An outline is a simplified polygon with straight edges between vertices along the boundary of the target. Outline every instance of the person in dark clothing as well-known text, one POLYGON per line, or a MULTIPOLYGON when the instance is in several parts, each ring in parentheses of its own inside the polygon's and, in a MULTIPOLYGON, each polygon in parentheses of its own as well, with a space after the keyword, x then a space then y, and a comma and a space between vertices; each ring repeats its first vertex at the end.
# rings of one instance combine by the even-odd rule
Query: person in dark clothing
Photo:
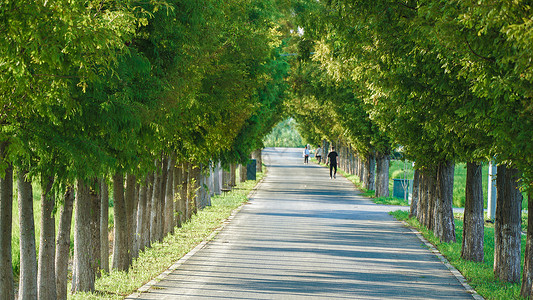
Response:
POLYGON ((330 179, 332 178, 336 178, 337 166, 337 159, 339 155, 338 154, 335 150, 335 148, 333 145, 331 149, 327 156, 327 160, 326 164, 329 164, 330 168, 330 179), (334 168, 334 173, 333 171, 334 168))

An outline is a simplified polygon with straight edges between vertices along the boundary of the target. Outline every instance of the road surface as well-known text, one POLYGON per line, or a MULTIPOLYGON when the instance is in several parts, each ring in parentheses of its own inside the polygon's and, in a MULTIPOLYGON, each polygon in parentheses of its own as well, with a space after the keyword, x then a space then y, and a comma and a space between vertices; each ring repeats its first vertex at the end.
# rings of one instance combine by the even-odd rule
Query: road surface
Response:
POLYGON ((473 299, 438 258, 427 249, 411 230, 406 228, 387 213, 388 208, 374 204, 358 194, 352 183, 340 176, 335 179, 329 179, 329 170, 313 163, 304 164, 300 149, 270 148, 263 151, 264 162, 267 166, 268 173, 252 198, 226 227, 209 243, 147 292, 140 295, 138 299, 473 299))

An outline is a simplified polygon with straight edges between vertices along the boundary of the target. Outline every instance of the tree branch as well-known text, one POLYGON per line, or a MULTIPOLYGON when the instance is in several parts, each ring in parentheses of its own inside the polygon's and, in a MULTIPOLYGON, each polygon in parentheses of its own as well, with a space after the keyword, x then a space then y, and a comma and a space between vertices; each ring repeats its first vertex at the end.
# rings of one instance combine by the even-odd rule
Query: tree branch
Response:
POLYGON ((496 62, 495 58, 485 57, 475 52, 471 47, 468 41, 466 35, 465 37, 465 41, 471 53, 480 58, 490 62, 496 62))

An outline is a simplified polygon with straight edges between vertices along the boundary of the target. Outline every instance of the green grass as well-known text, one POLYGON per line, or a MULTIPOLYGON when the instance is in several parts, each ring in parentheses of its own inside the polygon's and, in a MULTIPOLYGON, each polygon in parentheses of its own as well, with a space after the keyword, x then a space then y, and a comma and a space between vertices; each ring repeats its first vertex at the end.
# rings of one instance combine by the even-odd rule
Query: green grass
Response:
POLYGON ((373 202, 377 204, 390 205, 409 206, 408 201, 407 201, 403 199, 392 197, 380 197, 376 198, 372 198, 373 202))
POLYGON ((339 169, 339 171, 342 175, 353 183, 362 193, 362 195, 371 198, 372 201, 377 204, 391 205, 395 205, 408 206, 408 201, 403 199, 392 197, 375 197, 375 190, 368 190, 363 187, 363 185, 358 176, 347 173, 339 169))
POLYGON ((230 192, 224 195, 212 197, 212 205, 200 211, 181 227, 176 229, 175 234, 167 237, 160 243, 153 243, 152 247, 140 253, 139 257, 134 261, 129 272, 113 272, 105 274, 96 281, 96 293, 91 294, 81 293, 70 295, 68 299, 122 299, 164 271, 205 239, 216 229, 220 227, 225 219, 230 216, 231 212, 247 200, 247 196, 257 182, 263 177, 263 173, 257 173, 257 181, 249 181, 239 184, 230 192))
MULTIPOLYGON (((426 239, 434 245, 450 262, 453 266, 459 270, 477 292, 486 299, 522 299, 520 296, 520 283, 513 284, 502 282, 494 278, 493 272, 494 254, 494 230, 493 226, 485 226, 484 244, 484 253, 485 257, 484 261, 478 263, 464 260, 460 257, 463 227, 462 215, 456 214, 455 222, 456 230, 456 240, 459 242, 451 243, 441 243, 434 235, 434 234, 423 227, 419 224, 416 218, 408 219, 408 212, 402 211, 396 211, 390 213, 399 220, 403 220, 413 227, 420 231, 426 239)), ((523 265, 526 237, 522 235, 522 269, 523 265)))

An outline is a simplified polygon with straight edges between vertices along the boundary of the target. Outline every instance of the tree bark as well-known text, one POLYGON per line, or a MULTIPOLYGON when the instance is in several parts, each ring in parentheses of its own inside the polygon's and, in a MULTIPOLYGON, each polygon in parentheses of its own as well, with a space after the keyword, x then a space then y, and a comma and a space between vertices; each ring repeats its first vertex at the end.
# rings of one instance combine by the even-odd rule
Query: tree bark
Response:
POLYGON ((420 171, 419 182, 419 199, 417 209, 417 217, 420 224, 425 225, 425 220, 427 209, 427 169, 426 171, 425 169, 420 171))
POLYGON ((365 182, 366 158, 363 157, 365 156, 360 156, 359 160, 358 173, 357 175, 360 182, 364 184, 362 185, 365 186, 365 182))
MULTIPOLYGON (((74 199, 74 195, 73 186, 68 186, 64 196, 64 202, 61 210, 56 241, 55 267, 56 271, 56 282, 57 300, 67 300, 68 270, 68 259, 70 251, 70 235, 72 222, 72 218, 74 199)), ((23 297, 18 299, 24 299, 23 297)))
POLYGON ((148 182, 149 180, 147 176, 141 184, 139 194, 138 206, 137 210, 136 219, 136 224, 137 224, 134 238, 133 255, 134 258, 138 257, 140 251, 144 250, 143 240, 144 230, 146 230, 144 224, 147 220, 146 219, 147 193, 148 187, 148 182))
MULTIPOLYGON (((181 165, 176 162, 174 166, 173 175, 173 204, 174 204, 172 216, 174 226, 181 227, 180 213, 181 209, 181 204, 180 193, 181 185, 182 169, 181 165)), ((174 233, 174 229, 172 232, 174 233)))
POLYGON ((54 216, 55 200, 54 196, 52 192, 53 177, 43 177, 41 180, 41 189, 42 193, 41 198, 41 230, 39 248, 38 271, 37 283, 38 285, 38 299, 56 299, 57 295, 55 277, 55 220, 54 216))
POLYGON ((180 219, 182 224, 186 222, 190 216, 189 195, 188 187, 189 181, 189 165, 188 163, 184 163, 183 165, 182 163, 182 176, 180 194, 181 210, 180 219))
MULTIPOLYGON (((520 295, 525 298, 533 298, 533 214, 528 214, 528 220, 526 245, 525 254, 525 258, 520 295)), ((530 186, 530 189, 528 193, 528 212, 533 211, 533 193, 531 190, 533 187, 530 186)))
POLYGON ((466 260, 482 262, 484 258, 484 205, 482 181, 482 167, 480 164, 472 162, 468 162, 467 167, 465 197, 464 221, 461 257, 466 260))
POLYGON ((435 217, 435 212, 437 192, 436 183, 437 185, 437 171, 435 167, 428 170, 428 175, 426 179, 427 199, 428 204, 427 207, 425 219, 425 225, 429 230, 433 230, 434 228, 436 218, 435 217))
POLYGON ((221 193, 222 186, 221 175, 221 169, 220 162, 217 162, 214 167, 213 170, 213 179, 214 187, 213 185, 214 190, 215 191, 213 191, 215 195, 220 195, 221 193))
POLYGON ((0 142, 0 162, 7 165, 7 166, 3 174, 0 174, 0 293, 3 299, 9 300, 14 299, 14 281, 12 263, 12 248, 11 244, 12 234, 12 220, 13 198, 13 171, 12 166, 5 158, 6 154, 7 142, 0 142))
POLYGON ((417 169, 415 169, 414 172, 413 184, 412 193, 412 197, 411 201, 409 218, 417 217, 418 211, 419 198, 420 178, 420 171, 417 169))
POLYGON ((99 182, 100 194, 101 209, 100 224, 100 250, 101 268, 104 272, 109 273, 109 235, 108 229, 109 225, 109 190, 107 182, 104 178, 100 178, 99 182))
POLYGON ((146 198, 146 205, 144 213, 143 212, 144 218, 144 223, 142 224, 143 228, 142 240, 140 249, 143 249, 147 247, 150 247, 151 243, 151 222, 152 200, 154 183, 155 177, 155 172, 152 172, 148 177, 147 193, 146 198))
POLYGON ((229 190, 227 189, 231 189, 230 180, 230 174, 229 170, 222 169, 222 189, 229 190))
POLYGON ((377 160, 376 192, 376 197, 389 197, 389 175, 390 155, 381 155, 381 154, 377 156, 376 162, 377 160))
POLYGON ((127 228, 127 215, 125 202, 124 178, 122 173, 116 172, 113 177, 114 212, 114 236, 113 249, 112 268, 121 271, 127 271, 129 267, 128 260, 127 236, 128 232, 127 228))
POLYGON ((230 187, 234 187, 236 184, 236 170, 237 168, 235 164, 233 163, 231 163, 230 166, 230 178, 229 183, 230 187))
MULTIPOLYGON (((72 292, 93 292, 95 279, 92 267, 92 260, 91 255, 92 251, 91 238, 91 217, 90 192, 89 187, 83 180, 79 180, 78 179, 74 213, 75 212, 74 248, 74 264, 73 269, 72 292)), ((54 299, 52 298, 42 298, 45 299, 54 299)))
POLYGON ((440 241, 447 243, 456 241, 455 228, 453 212, 453 194, 454 172, 454 168, 455 164, 451 161, 446 161, 439 164, 437 171, 437 186, 436 211, 435 226, 436 236, 439 237, 440 241))
MULTIPOLYGON (((198 180, 199 184, 198 197, 199 198, 198 203, 198 209, 202 209, 207 206, 207 199, 208 195, 207 184, 207 178, 205 170, 206 169, 205 165, 201 164, 198 173, 198 180)), ((242 167, 241 170, 242 172, 242 167)))
POLYGON ((504 165, 499 165, 497 171, 497 199, 495 225, 495 241, 494 264, 494 275, 502 281, 515 283, 520 280, 520 271, 521 241, 520 237, 521 231, 521 206, 522 196, 518 187, 519 173, 517 169, 509 168, 504 165))
POLYGON ((196 214, 196 213, 200 206, 199 190, 200 178, 200 167, 198 166, 191 165, 190 174, 191 181, 190 184, 190 195, 189 193, 190 201, 190 207, 191 215, 196 214))
POLYGON ((157 233, 158 221, 159 221, 157 217, 158 207, 160 204, 160 183, 161 177, 157 169, 154 173, 154 177, 152 187, 151 207, 150 212, 150 242, 153 242, 157 240, 157 233))
POLYGON ((163 222, 164 225, 163 230, 164 236, 165 236, 174 231, 174 224, 173 220, 174 208, 174 200, 173 189, 174 185, 173 182, 174 176, 173 172, 175 163, 172 157, 168 158, 167 171, 167 180, 165 186, 165 196, 163 222))
POLYGON ((99 186, 98 179, 94 178, 91 182, 89 189, 91 212, 90 210, 91 226, 91 238, 92 252, 91 256, 92 260, 92 266, 95 276, 99 276, 102 262, 101 261, 100 224, 101 225, 100 219, 101 215, 101 201, 99 195, 99 186))
POLYGON ((255 160, 256 158, 256 168, 257 172, 263 172, 262 167, 262 149, 258 149, 254 151, 252 156, 255 160))
POLYGON ((375 192, 375 156, 372 154, 367 157, 366 164, 366 168, 365 176, 366 174, 365 184, 365 188, 368 190, 374 190, 375 192))
POLYGON ((129 173, 126 176, 125 202, 126 215, 127 219, 126 234, 126 248, 128 269, 132 262, 133 246, 134 233, 136 233, 135 224, 136 223, 134 218, 135 214, 135 202, 136 179, 133 174, 129 173))
POLYGON ((164 210, 166 194, 166 188, 168 173, 168 165, 169 159, 166 157, 164 157, 161 162, 161 176, 159 182, 159 195, 158 204, 156 207, 157 220, 157 224, 155 233, 155 237, 157 241, 161 241, 163 238, 164 216, 164 210))
POLYGON ((27 177, 27 171, 19 169, 17 173, 18 191, 18 204, 20 231, 20 269, 18 293, 18 299, 37 299, 38 295, 37 282, 37 266, 36 251, 35 230, 33 204, 33 197, 31 181, 27 177))
POLYGON ((246 164, 241 164, 240 167, 240 182, 245 182, 247 179, 247 168, 246 164))

